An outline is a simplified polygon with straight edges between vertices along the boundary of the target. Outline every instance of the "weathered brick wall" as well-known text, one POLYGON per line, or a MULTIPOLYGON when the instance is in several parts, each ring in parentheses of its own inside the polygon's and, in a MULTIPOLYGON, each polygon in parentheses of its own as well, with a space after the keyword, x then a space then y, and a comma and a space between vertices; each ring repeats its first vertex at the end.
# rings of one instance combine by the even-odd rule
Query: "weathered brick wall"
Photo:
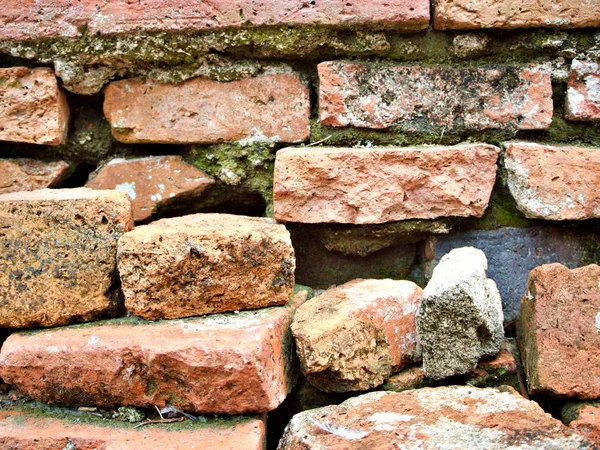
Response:
MULTIPOLYGON (((549 395, 552 412, 562 404, 554 398, 593 388, 555 387, 532 355, 544 354, 546 341, 531 334, 538 327, 535 306, 519 318, 521 299, 533 294, 526 281, 531 269, 556 262, 571 269, 600 263, 600 0, 477 1, 457 0, 318 0, 38 1, 3 2, 0 13, 0 338, 11 329, 55 326, 133 313, 146 319, 177 318, 271 306, 267 315, 244 313, 237 319, 193 319, 184 331, 164 321, 153 327, 141 320, 103 325, 95 331, 62 328, 33 340, 27 335, 9 338, 0 357, 0 375, 35 399, 102 406, 133 405, 142 408, 170 404, 196 412, 259 414, 276 409, 295 384, 290 326, 298 301, 283 307, 295 282, 321 290, 360 278, 410 280, 425 289, 442 257, 455 248, 472 246, 484 250, 488 275, 498 287, 507 335, 514 336, 516 322, 524 337, 521 345, 531 393, 549 395), (107 341, 97 353, 86 346, 95 338, 107 341), (130 326, 143 334, 130 342, 123 342, 130 326), (88 350, 77 373, 67 365, 88 350), (184 334, 208 334, 186 345, 184 334), (244 341, 256 340, 255 345, 238 346, 230 334, 244 341), (110 362, 110 354, 120 355, 123 363, 110 362), (92 193, 78 188, 121 191, 92 193)), ((577 291, 577 284, 594 286, 581 272, 552 271, 573 287, 575 306, 564 305, 565 292, 557 293, 562 310, 582 308, 566 326, 590 328, 571 344, 590 358, 572 357, 581 372, 599 358, 596 313, 580 304, 597 306, 598 293, 577 291)), ((264 417, 258 416, 231 437, 258 449, 265 438, 264 417)), ((286 411, 300 412, 311 395, 299 388, 289 399, 286 411)), ((402 385, 389 371, 374 370, 364 379, 386 379, 389 386, 402 385)), ((16 428, 2 428, 0 417, 0 443, 22 440, 16 428)), ((123 433, 113 439, 121 449, 140 436, 123 433)), ((97 431, 81 429, 76 439, 103 440, 97 431)), ((319 394, 306 403, 317 406, 338 402, 319 394)), ((287 423, 281 414, 268 417, 274 429, 287 423)), ((346 375, 325 373, 327 387, 346 375)), ((58 429, 48 442, 63 442, 64 430, 58 429)), ((289 435, 284 448, 304 448, 289 435)), ((311 382, 310 368, 301 357, 302 371, 311 382)), ((569 353, 557 345, 549 358, 569 353)), ((541 305, 552 297, 544 284, 541 305)), ((426 372, 413 376, 424 386, 426 372)), ((341 385, 364 385, 360 379, 341 385)))

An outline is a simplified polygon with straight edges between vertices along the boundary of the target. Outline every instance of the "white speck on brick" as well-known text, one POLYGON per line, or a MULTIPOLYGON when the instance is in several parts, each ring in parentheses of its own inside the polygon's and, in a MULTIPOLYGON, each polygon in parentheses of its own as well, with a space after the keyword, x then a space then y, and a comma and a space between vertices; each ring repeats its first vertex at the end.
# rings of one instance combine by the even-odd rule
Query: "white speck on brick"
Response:
POLYGON ((122 192, 126 193, 132 199, 130 200, 135 200, 137 196, 135 189, 135 182, 125 182, 115 186, 115 189, 122 192))
POLYGON ((99 341, 99 337, 97 336, 91 336, 88 341, 88 345, 92 345, 98 342, 99 341))

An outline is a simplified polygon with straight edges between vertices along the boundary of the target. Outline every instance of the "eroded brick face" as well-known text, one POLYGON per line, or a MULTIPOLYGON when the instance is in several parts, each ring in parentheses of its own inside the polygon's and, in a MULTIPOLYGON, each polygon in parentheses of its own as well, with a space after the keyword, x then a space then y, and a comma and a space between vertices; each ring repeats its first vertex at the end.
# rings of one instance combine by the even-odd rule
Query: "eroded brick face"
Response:
POLYGON ((387 27, 396 29, 417 30, 427 28, 429 21, 429 2, 425 0, 405 0, 317 1, 311 2, 299 0, 214 0, 199 2, 192 0, 152 0, 143 2, 126 2, 119 0, 96 1, 86 0, 75 2, 68 0, 58 0, 40 3, 34 0, 26 0, 7 4, 0 13, 0 39, 26 39, 44 37, 75 37, 81 34, 81 27, 85 25, 90 33, 110 35, 154 31, 176 32, 185 31, 197 31, 254 26, 286 26, 319 24, 328 26, 349 27, 360 25, 371 27, 387 27))
POLYGON ((274 179, 274 210, 276 220, 287 222, 320 223, 350 223, 357 224, 380 223, 409 219, 430 219, 447 216, 481 216, 486 209, 495 180, 498 149, 485 143, 451 147, 395 148, 292 148, 280 150, 277 154, 274 179))
POLYGON ((515 142, 506 144, 504 163, 506 168, 508 187, 519 209, 526 217, 549 220, 578 220, 600 218, 600 195, 598 188, 600 181, 600 152, 597 148, 566 146, 549 146, 540 144, 515 142))
POLYGON ((579 121, 589 121, 600 122, 600 66, 598 62, 588 61, 573 60, 567 88, 566 106, 565 116, 568 120, 579 121))
POLYGON ((224 83, 200 78, 193 79, 179 84, 165 84, 137 79, 117 81, 109 84, 105 89, 104 112, 116 140, 127 143, 212 143, 258 139, 289 143, 300 142, 308 138, 310 128, 309 123, 310 107, 308 89, 295 74, 271 74, 224 83))
POLYGON ((433 8, 434 12, 434 28, 441 30, 495 28, 509 29, 542 27, 549 28, 570 28, 595 27, 600 25, 600 2, 585 0, 509 0, 505 1, 489 0, 435 0, 433 8))
POLYGON ((68 132, 69 110, 66 98, 52 70, 48 68, 36 68, 14 67, 12 68, 0 68, 0 140, 16 142, 50 145, 57 145, 63 143, 68 132))
POLYGON ((325 62, 318 65, 319 81, 319 111, 321 123, 326 126, 339 127, 349 126, 376 129, 395 127, 408 132, 437 132, 441 129, 452 132, 468 130, 501 129, 525 130, 546 129, 550 126, 553 111, 550 66, 546 64, 521 67, 503 66, 472 68, 447 68, 391 65, 345 62, 325 62))
POLYGON ((598 312, 600 305, 600 266, 594 264, 571 270, 561 264, 555 263, 540 266, 530 272, 527 291, 522 299, 521 310, 517 324, 517 336, 523 363, 527 377, 528 391, 533 394, 542 393, 565 397, 577 397, 583 399, 595 399, 600 397, 600 323, 598 312))

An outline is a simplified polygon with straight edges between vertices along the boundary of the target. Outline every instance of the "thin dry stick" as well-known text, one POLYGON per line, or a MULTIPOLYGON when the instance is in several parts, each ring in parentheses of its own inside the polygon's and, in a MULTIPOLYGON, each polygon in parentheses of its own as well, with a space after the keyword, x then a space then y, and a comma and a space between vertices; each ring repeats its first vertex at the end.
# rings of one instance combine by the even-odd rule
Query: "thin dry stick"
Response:
POLYGON ((324 142, 328 140, 332 137, 332 135, 328 135, 328 136, 316 142, 315 142, 305 145, 305 147, 309 147, 317 145, 324 142))
POLYGON ((181 422, 185 420, 185 417, 180 417, 178 418, 164 419, 152 420, 148 420, 144 422, 140 423, 133 427, 134 429, 143 426, 151 424, 165 424, 170 423, 181 422))
POLYGON ((164 418, 159 408, 155 405, 154 405, 162 421, 163 419, 164 421, 164 418))

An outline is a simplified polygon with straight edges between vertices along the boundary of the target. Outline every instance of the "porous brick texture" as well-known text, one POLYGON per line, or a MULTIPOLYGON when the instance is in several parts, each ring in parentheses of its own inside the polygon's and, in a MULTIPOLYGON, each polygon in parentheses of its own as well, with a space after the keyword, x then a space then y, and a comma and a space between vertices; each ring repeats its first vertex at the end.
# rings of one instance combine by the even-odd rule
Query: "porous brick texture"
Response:
POLYGON ((449 448, 502 450, 508 448, 558 448, 589 449, 593 448, 590 442, 544 412, 536 403, 524 399, 508 386, 503 390, 478 388, 462 386, 427 388, 399 393, 374 392, 350 399, 338 406, 330 406, 311 410, 298 414, 291 420, 277 450, 297 450, 311 448, 342 448, 346 450, 396 448, 414 449, 429 448, 449 448))
POLYGON ((384 129, 394 126, 409 132, 431 132, 442 128, 447 131, 495 129, 545 129, 550 126, 553 112, 550 66, 546 64, 522 67, 512 66, 491 66, 475 68, 449 68, 360 63, 336 61, 319 63, 319 111, 321 123, 326 126, 339 127, 351 126, 378 129, 384 129))
POLYGON ((355 280, 325 292, 303 304, 296 313, 292 327, 302 370, 311 384, 326 392, 363 391, 381 385, 388 376, 408 364, 420 360, 421 353, 416 327, 416 315, 423 290, 411 281, 385 280, 355 280))
POLYGON ((59 145, 65 140, 68 131, 69 109, 66 98, 52 70, 48 68, 36 68, 15 67, 11 68, 0 68, 0 140, 18 142, 49 145, 59 145))
POLYGON ((600 265, 591 265, 571 270, 560 264, 546 264, 531 271, 528 282, 528 289, 522 301, 519 319, 517 323, 518 340, 527 379, 529 393, 549 393, 553 395, 591 399, 600 397, 600 284, 600 265))
POLYGON ((570 120, 579 121, 589 121, 600 122, 600 67, 598 62, 588 61, 572 60, 571 72, 568 81, 565 117, 570 120))
POLYGON ((433 6, 434 14, 434 28, 443 30, 462 29, 500 28, 505 29, 544 27, 557 28, 569 28, 596 27, 600 26, 600 4, 594 1, 582 0, 527 0, 523 1, 513 0, 498 1, 494 0, 479 0, 475 2, 468 0, 434 0, 433 6))
POLYGON ((73 321, 89 320, 119 311, 122 306, 114 289, 117 278, 117 243, 120 236, 131 229, 133 224, 129 198, 123 193, 115 191, 95 191, 83 188, 56 190, 47 189, 27 192, 17 192, 0 195, 0 268, 0 328, 14 328, 63 325, 73 321))
POLYGON ((149 323, 131 319, 116 323, 108 322, 29 333, 14 333, 5 342, 0 353, 0 377, 29 396, 42 401, 78 405, 114 406, 129 405, 151 408, 172 405, 185 411, 231 414, 256 413, 273 410, 283 401, 294 383, 290 356, 292 339, 289 332, 292 310, 286 306, 268 309, 184 320, 149 323))
POLYGON ((498 148, 485 144, 471 144, 452 147, 378 148, 292 148, 281 150, 277 153, 274 178, 274 215, 278 221, 313 223, 325 222, 358 224, 381 223, 409 219, 430 219, 449 216, 482 216, 487 206, 495 180, 498 148))
POLYGON ((568 424, 571 428, 591 441, 595 446, 600 447, 600 407, 597 402, 595 404, 581 405, 576 412, 576 417, 568 424))
POLYGON ((165 84, 137 79, 124 80, 111 83, 105 88, 104 114, 110 123, 114 139, 127 143, 209 143, 255 139, 289 143, 300 142, 308 138, 310 106, 308 89, 295 74, 268 74, 225 83, 199 78, 194 79, 178 84, 165 84))
POLYGON ((0 411, 0 445, 3 449, 34 450, 94 449, 113 450, 134 450, 156 448, 167 450, 223 450, 236 449, 263 450, 265 440, 265 425, 263 420, 254 417, 211 420, 206 423, 188 425, 183 429, 178 429, 172 426, 150 427, 135 429, 131 426, 111 427, 99 420, 91 423, 82 423, 73 418, 60 418, 49 415, 40 417, 33 412, 26 411, 0 411))
POLYGON ((135 221, 140 221, 148 219, 158 210, 168 208, 168 205, 184 201, 193 201, 199 198, 206 189, 214 184, 214 179, 202 171, 184 162, 181 156, 165 156, 128 159, 113 159, 99 169, 91 177, 85 186, 94 189, 115 189, 127 193, 132 201, 133 215, 135 221))
POLYGON ((600 193, 597 188, 600 183, 600 150, 596 148, 565 146, 550 146, 532 143, 508 143, 506 147, 504 162, 507 174, 507 185, 517 204, 517 208, 527 217, 550 220, 578 220, 600 218, 600 193))
POLYGON ((178 1, 174 0, 160 1, 154 0, 142 3, 124 3, 118 0, 110 0, 99 3, 92 0, 85 0, 74 3, 67 0, 60 0, 38 5, 34 0, 25 0, 19 3, 7 4, 0 17, 0 39, 27 39, 45 37, 75 37, 81 34, 81 26, 87 26, 91 34, 118 34, 157 31, 175 32, 180 31, 198 31, 225 28, 243 28, 249 26, 298 26, 315 24, 340 27, 366 26, 413 30, 427 28, 429 21, 429 2, 425 0, 363 0, 359 2, 335 1, 322 1, 309 2, 298 0, 212 0, 199 4, 192 0, 178 1))
POLYGON ((61 183, 67 174, 69 169, 69 163, 62 161, 48 162, 31 159, 5 159, 0 161, 0 194, 22 191, 29 191, 47 188, 52 188, 61 183))
POLYGON ((295 257, 289 233, 284 226, 269 219, 255 218, 222 214, 197 214, 168 219, 164 219, 138 227, 120 238, 118 253, 118 266, 127 309, 137 315, 146 319, 178 318, 213 313, 257 308, 287 303, 294 286, 295 257))

